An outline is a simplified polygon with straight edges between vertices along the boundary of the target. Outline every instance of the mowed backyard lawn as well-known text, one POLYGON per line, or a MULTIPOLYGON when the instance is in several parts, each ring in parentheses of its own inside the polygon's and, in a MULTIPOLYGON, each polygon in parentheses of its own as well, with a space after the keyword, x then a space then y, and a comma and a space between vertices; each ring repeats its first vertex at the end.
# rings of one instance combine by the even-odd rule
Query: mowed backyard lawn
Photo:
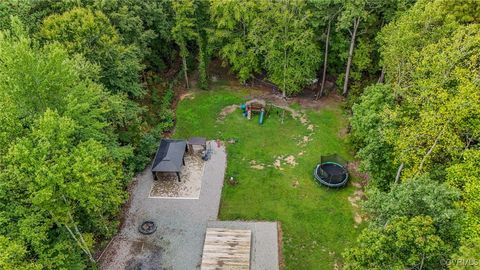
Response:
MULTIPOLYGON (((181 101, 177 108, 177 124, 174 138, 187 138, 193 136, 203 136, 209 139, 220 139, 225 142, 234 138, 237 143, 227 143, 228 161, 226 180, 232 176, 239 182, 235 185, 231 185, 226 181, 223 190, 220 214, 220 220, 257 220, 280 221, 283 232, 283 253, 286 269, 334 269, 336 265, 341 267, 341 253, 354 242, 360 229, 354 227, 353 209, 348 200, 354 189, 351 185, 340 190, 330 189, 320 186, 314 181, 312 173, 322 154, 337 153, 347 159, 351 158, 346 145, 339 135, 339 131, 347 124, 338 105, 332 105, 319 111, 306 110, 304 119, 309 121, 304 124, 286 111, 283 124, 281 123, 282 111, 272 111, 263 125, 258 125, 258 115, 250 121, 243 117, 239 109, 227 115, 223 120, 219 118, 220 111, 227 106, 244 102, 248 92, 239 90, 230 90, 226 87, 219 87, 215 90, 195 92, 181 101)), ((292 106, 298 110, 299 106, 292 106)))

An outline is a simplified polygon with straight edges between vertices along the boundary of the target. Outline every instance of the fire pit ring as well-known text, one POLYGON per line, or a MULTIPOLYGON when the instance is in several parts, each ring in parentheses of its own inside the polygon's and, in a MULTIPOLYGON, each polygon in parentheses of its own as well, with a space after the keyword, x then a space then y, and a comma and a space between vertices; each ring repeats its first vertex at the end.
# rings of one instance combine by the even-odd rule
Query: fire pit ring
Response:
POLYGON ((156 231, 157 227, 155 223, 152 221, 144 221, 139 227, 139 229, 138 229, 141 234, 147 235, 152 234, 156 231))

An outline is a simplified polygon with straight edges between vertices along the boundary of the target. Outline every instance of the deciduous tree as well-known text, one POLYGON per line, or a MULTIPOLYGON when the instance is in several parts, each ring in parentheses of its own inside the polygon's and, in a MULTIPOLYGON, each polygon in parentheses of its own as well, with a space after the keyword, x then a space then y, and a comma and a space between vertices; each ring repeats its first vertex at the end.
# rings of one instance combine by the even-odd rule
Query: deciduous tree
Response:
POLYGON ((108 18, 101 11, 94 11, 84 8, 76 8, 62 14, 49 16, 44 21, 39 34, 44 41, 59 42, 72 54, 76 53, 82 55, 92 63, 98 64, 101 68, 101 73, 100 82, 109 90, 115 93, 127 93, 132 96, 141 96, 144 92, 139 83, 139 74, 142 68, 136 53, 136 48, 132 46, 127 46, 122 43, 122 38, 111 24, 108 18))
POLYGON ((401 217, 394 219, 383 228, 378 228, 371 230, 364 230, 358 239, 358 246, 349 250, 344 254, 345 258, 345 269, 356 270, 409 269, 444 269, 448 250, 447 246, 438 234, 437 230, 429 216, 417 216, 412 218, 401 217))
POLYGON ((256 21, 259 15, 261 6, 268 4, 268 1, 255 1, 251 0, 243 1, 215 0, 210 1, 210 17, 214 30, 209 39, 210 44, 214 50, 218 51, 219 55, 229 63, 231 68, 242 82, 250 79, 253 74, 261 70, 261 57, 259 51, 261 36, 252 30, 256 23, 261 23, 256 21))
POLYGON ((176 1, 171 4, 175 13, 175 23, 172 29, 172 34, 173 38, 179 47, 180 52, 179 53, 182 59, 182 64, 186 87, 189 88, 187 58, 189 54, 188 46, 188 42, 195 39, 198 34, 196 31, 195 4, 193 0, 182 0, 180 1, 176 1))
POLYGON ((315 78, 316 72, 321 59, 321 54, 320 49, 316 43, 314 31, 309 22, 312 16, 311 12, 307 8, 305 1, 294 1, 287 0, 272 3, 263 10, 262 15, 259 19, 263 20, 263 23, 255 23, 256 28, 264 26, 264 29, 256 30, 261 38, 261 42, 262 54, 265 56, 264 65, 268 78, 282 90, 284 96, 294 94, 300 92, 304 86, 312 82, 315 78))
POLYGON ((66 50, 57 44, 42 47, 28 37, 18 20, 13 20, 12 31, 0 32, 0 96, 1 150, 0 165, 0 235, 13 241, 5 240, 9 246, 19 251, 24 261, 12 260, 13 268, 22 268, 31 264, 34 270, 37 264, 47 269, 84 269, 88 264, 86 258, 93 262, 92 251, 94 239, 112 235, 117 223, 111 219, 116 213, 123 200, 122 181, 123 177, 122 162, 130 153, 129 148, 119 146, 110 121, 117 118, 117 108, 110 107, 121 97, 109 94, 93 81, 97 76, 95 68, 81 57, 70 58, 66 50))

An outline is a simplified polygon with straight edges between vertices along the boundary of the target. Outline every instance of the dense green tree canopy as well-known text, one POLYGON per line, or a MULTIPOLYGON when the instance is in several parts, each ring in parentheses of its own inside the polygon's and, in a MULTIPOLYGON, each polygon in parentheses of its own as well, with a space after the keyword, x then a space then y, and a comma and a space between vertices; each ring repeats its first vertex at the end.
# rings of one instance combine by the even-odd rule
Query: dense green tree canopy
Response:
POLYGON ((379 228, 364 231, 359 237, 359 246, 352 249, 345 255, 347 261, 345 269, 357 270, 364 269, 380 270, 387 269, 442 269, 445 265, 444 253, 449 251, 444 241, 438 236, 437 231, 430 217, 426 216, 417 216, 409 219, 405 217, 394 219, 383 228, 379 228))
POLYGON ((396 169, 394 161, 393 150, 393 146, 389 138, 392 136, 390 131, 396 129, 398 123, 392 122, 390 116, 394 103, 394 97, 390 85, 377 84, 365 88, 364 93, 360 99, 361 102, 353 105, 352 109, 353 113, 351 120, 352 133, 350 139, 359 149, 357 154, 361 161, 362 170, 369 172, 371 178, 370 183, 383 190, 387 190, 394 178, 396 169))
POLYGON ((94 237, 110 235, 117 223, 110 220, 123 200, 121 162, 128 154, 128 150, 117 146, 116 140, 108 121, 114 113, 108 105, 116 100, 93 81, 96 69, 80 57, 70 59, 66 51, 56 44, 42 47, 26 35, 18 21, 13 21, 13 32, 0 32, 0 75, 1 115, 2 127, 0 169, 0 183, 1 227, 0 234, 16 242, 3 238, 9 249, 19 249, 26 262, 35 259, 46 268, 84 268, 84 259, 90 257, 94 237), (83 258, 82 251, 87 255, 83 258))
POLYGON ((403 269, 407 268, 440 269, 446 266, 445 262, 459 246, 459 240, 461 233, 461 213, 454 203, 458 200, 458 193, 445 184, 439 184, 425 178, 409 180, 403 184, 394 185, 390 192, 382 192, 374 189, 369 194, 369 200, 365 202, 365 209, 370 219, 370 228, 365 229, 358 239, 358 246, 351 248, 345 253, 347 269, 403 269))
POLYGON ((257 33, 253 32, 252 29, 256 23, 256 16, 260 11, 261 5, 265 5, 265 1, 245 1, 241 2, 237 1, 231 1, 215 0, 210 3, 211 20, 215 30, 210 38, 213 45, 218 50, 221 57, 227 60, 230 65, 232 70, 237 73, 240 80, 245 81, 251 78, 252 74, 260 71, 259 44, 255 41, 260 38, 257 33))
POLYGON ((239 79, 243 81, 251 78, 255 73, 265 69, 267 74, 267 78, 280 88, 284 93, 289 95, 297 93, 314 79, 320 60, 320 49, 315 39, 314 30, 311 23, 312 14, 305 1, 280 1, 276 2, 268 1, 211 1, 212 19, 216 27, 214 33, 214 42, 216 41, 219 47, 220 55, 228 61, 234 71, 238 73, 239 79))
POLYGON ((147 68, 159 70, 166 67, 168 63, 174 60, 171 54, 172 46, 171 28, 173 23, 173 14, 170 10, 170 5, 171 1, 164 0, 160 1, 156 0, 145 0, 141 1, 133 0, 119 0, 113 1, 91 0, 85 1, 87 6, 93 9, 102 11, 110 20, 111 24, 115 27, 125 44, 132 45, 137 48, 137 52, 145 64, 147 64, 147 68))
POLYGON ((104 92, 101 86, 93 82, 93 79, 98 78, 97 69, 80 57, 68 58, 67 52, 58 45, 50 45, 40 48, 37 42, 27 37, 18 24, 14 24, 14 32, 1 32, 0 37, 2 48, 0 56, 2 63, 0 77, 2 78, 0 95, 2 96, 1 103, 3 109, 0 113, 6 116, 1 117, 2 125, 2 131, 1 149, 5 150, 9 142, 13 141, 16 136, 22 135, 23 130, 30 127, 32 121, 48 108, 55 109, 62 114, 69 113, 84 129, 83 133, 102 141, 108 141, 110 136, 104 133, 109 130, 105 121, 108 116, 114 117, 112 110, 107 104, 114 102, 115 98, 104 92))
POLYGON ((4 236, 0 236, 0 267, 3 269, 8 269, 31 270, 38 270, 42 269, 42 265, 37 262, 33 262, 27 258, 27 251, 25 245, 21 242, 17 240, 12 240, 4 236))
POLYGON ((196 7, 193 0, 182 0, 180 1, 176 1, 172 4, 175 15, 175 23, 172 29, 172 36, 175 41, 179 47, 179 52, 182 59, 184 75, 187 89, 189 87, 187 61, 186 59, 189 53, 187 48, 188 42, 198 37, 198 33, 196 31, 196 26, 195 11, 196 7))
POLYGON ((92 11, 88 9, 80 8, 76 8, 59 15, 53 15, 46 18, 40 31, 40 36, 47 41, 55 41, 59 42, 71 53, 77 53, 82 55, 92 63, 98 64, 101 69, 100 80, 105 87, 111 91, 117 93, 127 93, 134 96, 138 96, 142 95, 143 91, 138 82, 139 73, 142 68, 138 60, 135 47, 124 45, 121 38, 106 16, 100 11, 92 11))
POLYGON ((3 0, 0 6, 0 269, 88 269, 95 267, 92 256, 98 243, 113 235, 118 224, 116 216, 125 197, 126 179, 149 163, 162 132, 173 127, 175 114, 171 106, 177 96, 178 74, 185 78, 187 87, 208 89, 209 73, 217 66, 209 64, 211 59, 218 59, 246 85, 260 80, 285 96, 292 96, 314 87, 318 97, 335 90, 346 95, 345 112, 351 114, 349 139, 361 164, 360 168, 369 175, 367 199, 362 208, 369 220, 355 245, 344 253, 346 269, 460 269, 458 265, 448 265, 449 259, 480 260, 480 79, 480 2, 473 0, 458 1, 440 0, 278 0, 204 0, 128 0, 39 0, 33 1, 3 0))
MULTIPOLYGON (((377 106, 389 108, 380 114, 382 133, 380 139, 392 148, 389 152, 395 157, 390 163, 395 166, 405 165, 402 175, 406 177, 426 173, 438 181, 445 177, 445 169, 462 155, 463 151, 472 147, 472 143, 479 140, 480 110, 479 104, 480 96, 477 83, 478 24, 461 25, 450 17, 444 15, 447 11, 441 9, 443 1, 430 2, 421 1, 394 23, 385 27, 380 36, 382 47, 383 62, 385 62, 387 82, 391 89, 384 89, 386 95, 392 95, 395 101, 386 100, 374 107, 369 106, 375 101, 375 97, 366 91, 360 104, 354 106, 353 127, 356 140, 364 141, 358 145, 364 149, 372 146, 367 141, 374 136, 367 134, 368 127, 360 128, 371 120, 371 115, 377 112, 377 106), (422 34, 421 31, 426 31, 423 23, 431 24, 432 34, 422 34), (438 19, 439 23, 423 22, 432 18, 438 19)), ((378 151, 370 152, 369 156, 381 155, 375 162, 380 163, 386 154, 380 151, 379 143, 374 143, 378 151)), ((372 173, 378 173, 373 168, 372 173)))
POLYGON ((426 178, 410 179, 402 184, 398 184, 393 186, 390 192, 383 192, 373 189, 369 195, 369 200, 365 202, 364 206, 371 219, 372 226, 382 227, 396 217, 406 217, 411 218, 417 216, 430 216, 439 233, 444 241, 451 244, 457 242, 460 230, 460 224, 459 220, 460 212, 454 204, 459 198, 458 192, 445 184, 438 184, 426 178))
MULTIPOLYGON (((450 251, 445 254, 444 263, 453 258, 463 260, 478 259, 479 242, 478 231, 478 180, 478 143, 480 139, 480 94, 478 81, 479 31, 478 16, 475 12, 479 5, 477 1, 456 2, 438 0, 434 1, 418 1, 411 9, 383 28, 378 37, 386 79, 385 86, 378 85, 367 88, 359 103, 353 106, 352 129, 352 141, 359 150, 358 155, 362 160, 363 168, 372 175, 372 188, 385 190, 372 192, 365 208, 372 216, 372 224, 377 228, 392 221, 398 216, 426 215, 431 217, 437 234, 450 251), (453 196, 456 190, 460 190, 460 196, 453 196), (464 215, 456 215, 460 210, 464 215), (421 185, 419 179, 425 179, 421 185)), ((368 257, 368 253, 356 248, 348 259, 360 269, 366 269, 366 263, 375 263, 373 257, 368 257)), ((428 266, 433 269, 450 267, 457 269, 459 265, 445 263, 440 266, 428 266)), ((361 246, 370 240, 360 237, 361 246)))
POLYGON ((254 27, 256 32, 260 34, 262 55, 264 55, 264 67, 267 72, 269 79, 281 89, 284 93, 289 95, 300 92, 303 87, 315 80, 317 68, 321 59, 320 49, 315 39, 314 32, 309 21, 312 16, 304 1, 280 2, 264 9, 261 17, 262 23, 256 22, 254 27), (259 26, 264 28, 256 30, 259 26))

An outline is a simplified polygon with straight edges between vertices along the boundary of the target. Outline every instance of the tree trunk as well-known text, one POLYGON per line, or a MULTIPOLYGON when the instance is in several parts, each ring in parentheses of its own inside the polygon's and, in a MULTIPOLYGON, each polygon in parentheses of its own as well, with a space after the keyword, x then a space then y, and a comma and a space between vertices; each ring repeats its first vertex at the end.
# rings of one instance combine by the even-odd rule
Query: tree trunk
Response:
MULTIPOLYGON (((284 98, 286 98, 286 79, 287 61, 287 51, 285 39, 284 41, 284 62, 283 87, 282 91, 283 97, 284 98)), ((287 34, 287 26, 285 23, 284 32, 284 39, 287 34)))
POLYGON ((348 57, 345 75, 345 77, 342 95, 347 96, 348 92, 348 88, 349 78, 354 49, 355 45, 355 41, 358 27, 360 23, 360 18, 354 18, 353 32, 351 36, 351 40, 348 57))
POLYGON ((189 88, 189 84, 187 70, 187 66, 186 57, 182 57, 183 66, 184 76, 186 84, 186 88, 188 89, 189 88))
POLYGON ((377 82, 378 83, 383 83, 384 81, 385 71, 385 67, 382 67, 381 73, 379 78, 377 82))
POLYGON ((403 169, 404 165, 404 163, 401 163, 401 164, 398 169, 397 172, 395 179, 395 184, 399 184, 398 183, 400 179, 401 173, 403 169))
POLYGON ((207 48, 207 42, 206 38, 202 35, 198 37, 197 42, 199 47, 198 58, 199 61, 198 66, 198 71, 199 75, 198 84, 199 88, 204 89, 204 90, 208 88, 208 79, 207 72, 208 60, 207 51, 206 46, 207 48))
POLYGON ((422 257, 421 263, 419 269, 420 270, 424 269, 423 268, 425 258, 425 254, 423 252, 422 257))
POLYGON ((91 254, 87 248, 83 246, 83 245, 75 235, 68 225, 64 224, 63 224, 64 226, 75 241, 77 244, 82 250, 89 258, 92 262, 95 262, 91 254))
POLYGON ((285 17, 282 23, 284 24, 283 43, 284 57, 284 61, 283 82, 283 86, 282 93, 283 99, 287 100, 286 99, 286 77, 288 65, 287 62, 288 58, 287 47, 287 43, 288 25, 289 21, 288 19, 289 7, 290 9, 289 1, 285 1, 286 5, 283 5, 284 10, 282 10, 285 17))
POLYGON ((324 89, 326 77, 327 64, 328 60, 328 55, 329 39, 331 27, 331 18, 328 22, 327 33, 325 45, 324 60, 323 72, 322 76, 322 80, 320 89, 315 98, 315 100, 316 100, 324 94, 324 89))
POLYGON ((287 62, 286 64, 287 59, 287 55, 286 48, 284 50, 284 73, 282 94, 283 98, 286 98, 286 74, 287 62))
MULTIPOLYGON (((70 219, 70 221, 73 225, 76 233, 77 233, 78 237, 74 236, 76 235, 66 223, 68 222, 62 223, 80 248, 84 251, 85 254, 89 257, 90 261, 95 263, 95 261, 83 237, 74 221, 73 217, 70 211, 68 210, 67 212, 70 219)), ((62 195, 62 197, 66 205, 68 205, 66 197, 62 195)), ((51 211, 50 214, 53 218, 53 214, 51 211)))
POLYGON ((430 148, 427 152, 423 157, 420 163, 419 167, 417 171, 417 175, 421 172, 428 156, 432 153, 438 142, 442 136, 447 124, 450 122, 448 121, 442 128, 438 134, 435 140, 430 148))

